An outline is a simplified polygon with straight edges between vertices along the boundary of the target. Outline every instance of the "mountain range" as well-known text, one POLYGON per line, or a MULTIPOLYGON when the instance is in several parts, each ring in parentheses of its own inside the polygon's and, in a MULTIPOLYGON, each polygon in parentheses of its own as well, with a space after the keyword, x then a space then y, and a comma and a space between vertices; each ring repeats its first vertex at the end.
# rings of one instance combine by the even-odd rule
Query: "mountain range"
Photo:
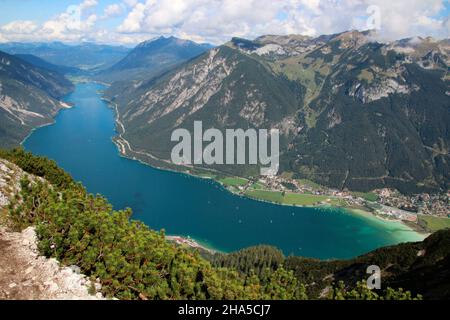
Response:
MULTIPOLYGON (((70 45, 59 43, 1 43, 0 48, 15 56, 2 53, 2 110, 4 114, 1 128, 4 137, 2 146, 16 145, 33 127, 47 123, 60 104, 56 101, 73 87, 62 75, 87 75, 96 80, 112 84, 103 96, 116 106, 120 135, 116 138, 126 154, 150 163, 178 170, 186 170, 170 163, 170 154, 174 143, 170 143, 170 135, 177 127, 192 130, 194 121, 202 120, 204 129, 214 127, 222 130, 228 128, 277 128, 281 131, 280 173, 295 178, 305 178, 333 188, 366 191, 384 187, 396 188, 404 193, 437 192, 449 189, 450 111, 450 41, 416 37, 387 43, 377 42, 373 32, 348 31, 343 33, 313 37, 297 35, 266 35, 253 40, 236 38, 218 47, 170 37, 159 37, 142 43, 132 50, 124 47, 90 44, 70 45), (39 108, 39 116, 23 116, 23 109, 34 113, 39 108), (13 117, 11 112, 22 112, 13 117), (23 130, 19 126, 30 126, 23 130)), ((258 166, 223 166, 211 166, 222 174, 255 177, 259 171, 258 166)), ((212 169, 198 166, 194 170, 212 169)))
MULTIPOLYGON (((281 172, 297 178, 306 178, 330 187, 363 191, 384 187, 393 187, 405 193, 448 190, 450 178, 450 77, 449 73, 450 53, 450 40, 435 40, 431 38, 413 38, 387 43, 376 42, 373 32, 350 31, 316 38, 295 35, 283 36, 269 35, 250 40, 235 38, 228 42, 159 75, 130 81, 111 86, 104 96, 117 106, 118 120, 124 127, 120 137, 128 155, 150 162, 155 158, 167 163, 174 143, 170 143, 170 135, 177 127, 192 130, 194 121, 202 120, 204 128, 278 128, 281 133, 281 172)), ((257 168, 246 166, 221 166, 212 168, 228 174, 247 176, 257 176, 257 168)))
MULTIPOLYGON (((218 47, 172 38, 159 38, 142 43, 134 49, 88 44, 73 46, 58 43, 44 44, 2 44, 10 53, 0 52, 0 148, 17 146, 36 127, 50 123, 57 112, 68 105, 59 101, 75 87, 64 75, 77 75, 81 70, 94 79, 111 83, 104 96, 116 109, 118 135, 115 139, 124 154, 150 163, 179 170, 187 169, 170 164, 170 134, 177 128, 192 129, 194 121, 202 120, 204 128, 278 128, 281 133, 281 174, 296 178, 305 178, 334 188, 364 191, 385 187, 395 188, 404 193, 448 191, 450 181, 450 41, 416 37, 387 43, 376 42, 373 32, 351 31, 318 37, 266 35, 253 40, 236 38, 218 47)), ((449 298, 449 229, 440 231, 417 243, 406 243, 379 249, 350 260, 321 261, 304 257, 284 256, 279 250, 265 246, 249 248, 231 254, 209 253, 181 255, 173 253, 177 247, 164 241, 164 234, 136 238, 159 257, 172 256, 187 260, 186 266, 210 264, 219 271, 233 270, 233 277, 248 279, 264 276, 267 266, 273 273, 283 265, 300 283, 306 284, 309 297, 325 297, 333 283, 343 280, 349 289, 366 276, 367 266, 376 264, 381 267, 384 285, 406 288, 429 299, 449 298)), ((130 239, 107 233, 105 250, 114 249, 118 242, 127 250, 133 250, 135 232, 142 232, 142 226, 138 224, 128 226, 109 213, 111 206, 99 198, 98 207, 108 208, 100 222, 87 210, 93 199, 53 162, 17 150, 0 153, 11 161, 15 160, 34 174, 55 180, 53 188, 61 188, 70 197, 37 197, 38 213, 45 213, 47 202, 72 209, 92 225, 103 224, 111 218, 111 232, 132 230, 130 239)), ((88 273, 98 267, 105 288, 121 287, 125 292, 137 292, 130 286, 122 286, 123 277, 115 273, 112 277, 84 254, 86 248, 78 248, 80 252, 60 249, 61 255, 87 257, 78 261, 88 273)), ((211 166, 225 175, 258 176, 258 166, 211 166)), ((180 264, 168 263, 169 277, 156 277, 157 281, 169 279, 174 288, 180 288, 176 271, 180 264)), ((142 261, 147 261, 148 255, 131 265, 134 279, 142 280, 142 261)), ((34 201, 17 201, 36 220, 34 201)), ((59 222, 75 218, 62 210, 53 217, 59 222)), ((204 273, 189 272, 195 283, 202 283, 204 273)), ((153 269, 146 269, 148 278, 160 271, 160 263, 153 269)), ((116 260, 113 255, 93 254, 97 257, 116 260)), ((65 227, 57 232, 63 237, 70 236, 65 227)), ((67 223, 80 229, 79 235, 86 231, 85 226, 67 223)), ((54 251, 46 237, 42 237, 44 244, 54 251)), ((224 293, 234 286, 220 286, 224 293)), ((90 241, 90 249, 97 250, 97 246, 90 241)), ((51 224, 42 224, 52 233, 51 224)), ((66 243, 80 242, 69 237, 66 243)))
POLYGON ((67 44, 59 42, 41 43, 22 43, 12 42, 10 43, 0 43, 0 50, 12 55, 21 54, 33 55, 55 65, 78 68, 87 71, 97 70, 107 68, 120 60, 126 56, 131 49, 123 46, 118 46, 104 45, 86 42, 79 44, 67 44))
POLYGON ((101 45, 86 43, 75 45, 69 45, 57 42, 49 43, 10 43, 0 44, 0 48, 9 52, 0 52, 1 63, 0 68, 0 127, 1 147, 10 147, 18 145, 29 133, 34 128, 51 122, 52 118, 63 105, 58 100, 73 90, 73 84, 64 76, 76 77, 89 77, 108 82, 115 80, 136 79, 141 74, 147 77, 163 72, 178 64, 204 52, 212 46, 205 44, 197 44, 193 42, 172 37, 168 38, 161 37, 156 39, 143 42, 131 51, 124 47, 101 45))
POLYGON ((183 62, 185 62, 203 53, 212 47, 210 44, 198 44, 192 41, 171 37, 161 37, 140 43, 121 60, 116 63, 109 68, 98 73, 94 78, 109 83, 127 80, 147 79, 155 76, 183 62))

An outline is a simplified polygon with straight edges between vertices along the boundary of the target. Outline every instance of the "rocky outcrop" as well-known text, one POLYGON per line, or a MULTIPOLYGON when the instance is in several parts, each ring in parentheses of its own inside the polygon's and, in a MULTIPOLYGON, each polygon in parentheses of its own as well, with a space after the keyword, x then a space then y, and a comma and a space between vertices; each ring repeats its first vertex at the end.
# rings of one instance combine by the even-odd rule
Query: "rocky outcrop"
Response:
MULTIPOLYGON (((0 159, 0 287, 0 300, 5 299, 19 300, 30 299, 46 300, 51 299, 73 299, 82 300, 103 299, 102 294, 97 292, 101 289, 100 283, 93 283, 85 276, 80 273, 80 269, 75 266, 62 267, 57 260, 40 255, 37 246, 38 242, 34 227, 29 227, 20 232, 13 232, 7 228, 7 206, 13 197, 20 189, 20 179, 27 174, 10 162, 0 159)), ((42 179, 32 176, 28 176, 31 180, 42 179)))
POLYGON ((0 227, 0 270, 0 299, 23 300, 37 299, 40 300, 62 299, 67 300, 84 300, 103 299, 102 293, 94 293, 101 288, 99 284, 90 282, 85 276, 79 273, 79 268, 75 266, 66 267, 62 267, 56 259, 52 258, 50 259, 40 255, 37 249, 37 241, 35 231, 33 227, 29 227, 21 232, 8 232, 5 228, 0 227))
POLYGON ((222 82, 232 71, 235 65, 227 63, 224 57, 220 56, 217 49, 213 49, 209 53, 208 57, 195 64, 189 66, 172 75, 166 84, 149 91, 137 102, 141 107, 138 111, 124 113, 124 119, 130 121, 145 114, 149 117, 148 124, 178 110, 180 108, 186 108, 175 124, 180 124, 185 117, 201 109, 216 92, 221 88, 222 82), (156 108, 160 103, 164 103, 165 108, 156 108))
POLYGON ((416 91, 420 89, 417 85, 411 85, 403 84, 399 83, 396 79, 387 78, 367 86, 360 82, 355 82, 349 90, 348 95, 356 98, 363 103, 368 103, 384 98, 388 97, 394 94, 402 94, 407 95, 411 93, 412 91, 416 91))

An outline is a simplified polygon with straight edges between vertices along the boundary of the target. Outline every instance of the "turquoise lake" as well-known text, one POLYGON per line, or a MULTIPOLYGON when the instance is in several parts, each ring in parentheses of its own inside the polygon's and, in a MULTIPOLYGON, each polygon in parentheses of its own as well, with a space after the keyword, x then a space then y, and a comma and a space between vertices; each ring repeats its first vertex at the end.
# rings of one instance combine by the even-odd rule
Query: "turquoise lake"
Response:
POLYGON ((325 259, 332 258, 350 258, 380 247, 406 241, 419 241, 422 237, 399 223, 389 222, 339 209, 305 208, 282 206, 256 201, 231 194, 215 182, 182 174, 155 169, 139 162, 121 157, 111 139, 115 134, 114 111, 102 100, 100 91, 105 87, 92 83, 76 85, 76 90, 65 99, 75 106, 71 109, 62 110, 56 118, 54 124, 35 130, 23 144, 27 150, 53 159, 77 180, 82 182, 91 193, 99 193, 107 197, 117 210, 127 207, 133 208, 133 219, 141 220, 154 229, 165 229, 167 234, 189 236, 210 247, 227 252, 258 244, 270 244, 282 249, 284 253, 325 259))

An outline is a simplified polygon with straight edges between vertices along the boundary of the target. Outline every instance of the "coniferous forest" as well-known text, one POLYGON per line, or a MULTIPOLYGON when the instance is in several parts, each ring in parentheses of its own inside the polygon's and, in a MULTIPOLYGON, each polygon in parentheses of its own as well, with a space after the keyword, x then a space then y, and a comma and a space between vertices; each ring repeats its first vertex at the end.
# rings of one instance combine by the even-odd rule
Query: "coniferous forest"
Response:
POLYGON ((344 299, 413 299, 432 298, 449 292, 445 280, 439 285, 440 278, 448 278, 450 232, 446 230, 432 235, 422 243, 413 243, 383 248, 351 260, 323 261, 298 257, 286 257, 278 249, 268 246, 253 247, 229 254, 211 254, 180 246, 166 240, 164 230, 154 231, 142 223, 132 220, 132 213, 130 209, 116 211, 103 196, 89 194, 81 184, 77 183, 53 161, 33 155, 20 149, 0 152, 0 157, 12 162, 30 174, 44 179, 22 178, 20 192, 10 204, 7 212, 10 223, 15 229, 20 230, 30 225, 36 226, 40 251, 46 256, 56 258, 65 265, 77 265, 90 279, 100 279, 104 296, 122 299, 344 299), (365 286, 365 266, 376 263, 391 274, 383 290, 371 291, 365 286), (426 249, 427 255, 418 258, 417 252, 426 249))

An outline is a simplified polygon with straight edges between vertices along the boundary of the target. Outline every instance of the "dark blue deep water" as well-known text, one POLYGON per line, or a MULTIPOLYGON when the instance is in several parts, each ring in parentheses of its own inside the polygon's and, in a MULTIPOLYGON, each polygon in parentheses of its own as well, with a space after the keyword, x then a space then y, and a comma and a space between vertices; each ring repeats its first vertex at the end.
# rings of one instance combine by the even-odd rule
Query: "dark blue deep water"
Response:
POLYGON ((154 229, 164 228, 168 234, 190 236, 201 243, 223 251, 230 251, 257 244, 270 244, 281 248, 284 253, 321 258, 349 258, 369 251, 375 248, 404 241, 419 240, 419 236, 398 223, 390 223, 339 209, 335 210, 278 206, 232 195, 212 181, 155 169, 141 163, 121 157, 111 139, 115 134, 114 113, 101 98, 102 85, 90 83, 77 85, 76 90, 65 99, 74 104, 74 108, 61 111, 56 118, 55 124, 37 129, 23 144, 26 149, 53 159, 77 180, 82 182, 90 192, 104 194, 117 209, 128 207, 133 209, 133 218, 141 220, 154 229))

